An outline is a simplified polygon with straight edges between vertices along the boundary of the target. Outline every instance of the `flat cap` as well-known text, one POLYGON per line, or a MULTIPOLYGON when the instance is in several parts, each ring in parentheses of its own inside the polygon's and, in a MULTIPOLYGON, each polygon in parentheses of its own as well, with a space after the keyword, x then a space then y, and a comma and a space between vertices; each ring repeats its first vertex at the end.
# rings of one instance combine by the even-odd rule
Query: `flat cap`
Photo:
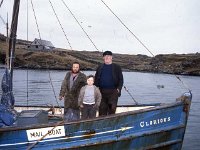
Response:
POLYGON ((110 51, 105 51, 103 54, 103 56, 107 55, 111 55, 112 57, 112 52, 110 51))

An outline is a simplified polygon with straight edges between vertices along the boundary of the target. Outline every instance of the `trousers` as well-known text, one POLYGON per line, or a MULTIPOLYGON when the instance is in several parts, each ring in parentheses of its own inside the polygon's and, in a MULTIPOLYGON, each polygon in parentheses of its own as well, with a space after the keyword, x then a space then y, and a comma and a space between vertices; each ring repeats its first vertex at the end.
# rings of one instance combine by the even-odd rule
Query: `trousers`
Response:
POLYGON ((118 101, 118 93, 117 89, 100 89, 102 96, 102 98, 99 109, 99 116, 103 116, 111 114, 115 114, 116 109, 118 101))

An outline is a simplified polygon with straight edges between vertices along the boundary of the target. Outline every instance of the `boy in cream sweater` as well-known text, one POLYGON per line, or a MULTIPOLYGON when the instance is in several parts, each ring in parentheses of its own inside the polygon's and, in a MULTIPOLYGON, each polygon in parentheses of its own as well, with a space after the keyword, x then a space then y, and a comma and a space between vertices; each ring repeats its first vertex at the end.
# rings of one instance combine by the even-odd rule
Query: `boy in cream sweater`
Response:
POLYGON ((100 105, 101 99, 102 97, 99 88, 94 85, 94 77, 93 75, 89 75, 88 77, 87 75, 87 85, 86 85, 81 88, 78 100, 78 104, 81 110, 82 117, 80 118, 84 119, 95 118, 96 116, 96 112, 98 109, 100 105))

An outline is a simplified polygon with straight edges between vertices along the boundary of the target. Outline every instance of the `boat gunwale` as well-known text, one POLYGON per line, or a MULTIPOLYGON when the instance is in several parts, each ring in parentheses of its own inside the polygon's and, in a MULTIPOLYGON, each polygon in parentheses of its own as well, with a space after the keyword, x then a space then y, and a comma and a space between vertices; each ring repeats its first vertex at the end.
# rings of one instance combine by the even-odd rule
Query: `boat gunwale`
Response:
MULTIPOLYGON (((184 105, 184 103, 180 101, 175 101, 177 102, 169 103, 162 103, 161 105, 138 110, 133 110, 125 112, 117 113, 119 114, 114 114, 106 116, 101 116, 94 118, 90 119, 86 119, 82 120, 82 119, 74 121, 69 122, 61 121, 55 122, 53 123, 37 124, 26 126, 21 127, 17 126, 11 126, 0 128, 0 132, 14 131, 19 130, 25 130, 42 128, 51 127, 66 125, 75 124, 79 124, 85 122, 89 122, 101 120, 112 118, 115 118, 121 116, 133 114, 140 114, 140 113, 152 111, 161 109, 166 108, 175 107, 179 105, 184 105)), ((148 106, 154 106, 149 104, 148 106)))

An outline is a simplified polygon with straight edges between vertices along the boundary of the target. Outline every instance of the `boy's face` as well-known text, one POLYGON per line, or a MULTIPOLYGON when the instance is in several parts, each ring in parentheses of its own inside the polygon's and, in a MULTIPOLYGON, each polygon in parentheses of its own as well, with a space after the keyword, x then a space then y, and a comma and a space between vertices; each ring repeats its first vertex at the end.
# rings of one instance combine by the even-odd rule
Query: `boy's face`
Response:
POLYGON ((95 78, 91 77, 87 79, 87 83, 89 86, 93 85, 94 81, 94 79, 95 78))

